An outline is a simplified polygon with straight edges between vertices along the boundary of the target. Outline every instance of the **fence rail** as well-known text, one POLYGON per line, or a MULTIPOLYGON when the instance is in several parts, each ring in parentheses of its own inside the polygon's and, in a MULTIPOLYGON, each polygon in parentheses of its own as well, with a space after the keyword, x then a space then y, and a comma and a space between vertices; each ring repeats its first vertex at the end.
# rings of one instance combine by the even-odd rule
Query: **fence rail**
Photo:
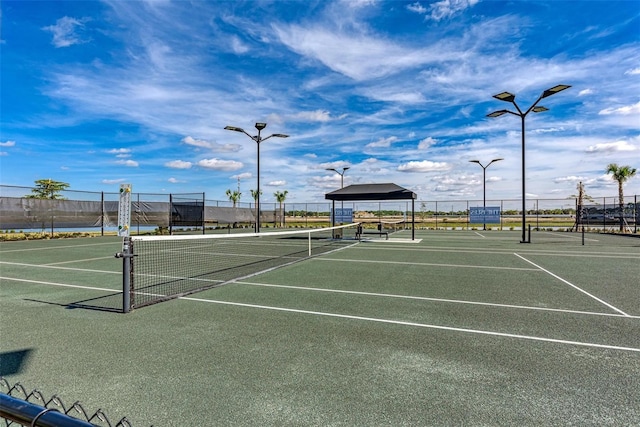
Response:
POLYGON ((5 420, 4 426, 25 425, 36 427, 93 427, 97 425, 105 425, 111 427, 131 427, 132 425, 125 417, 119 420, 116 424, 112 424, 104 412, 100 408, 94 412, 88 411, 77 401, 67 408, 61 398, 56 395, 47 400, 39 390, 35 389, 29 392, 22 384, 18 383, 12 385, 4 378, 0 376, 0 419, 5 420))
MULTIPOLYGON (((119 192, 61 191, 58 199, 38 199, 26 197, 32 192, 33 187, 25 187, 0 185, 0 231, 54 232, 81 230, 103 233, 116 230, 119 192)), ((155 230, 169 228, 172 223, 172 200, 198 199, 204 202, 204 227, 248 227, 255 223, 255 204, 213 200, 207 200, 204 194, 172 194, 132 193, 131 231, 138 234, 155 230)), ((528 224, 538 228, 541 221, 555 216, 578 225, 607 228, 620 222, 637 233, 637 225, 640 221, 640 211, 637 195, 627 196, 624 208, 620 210, 617 197, 605 197, 591 201, 579 211, 577 198, 541 198, 529 200, 530 207, 526 212, 528 224)), ((274 227, 290 224, 310 227, 330 222, 331 201, 306 203, 261 203, 261 224, 267 227, 274 227)), ((471 208, 483 207, 483 200, 416 201, 414 216, 418 226, 433 223, 436 228, 446 226, 446 222, 464 223, 468 227, 474 224, 470 217, 471 208)), ((410 201, 397 202, 341 202, 341 207, 353 209, 355 220, 371 222, 383 219, 403 219, 410 223, 412 216, 410 201)), ((500 227, 517 227, 517 222, 511 219, 522 215, 521 199, 492 199, 486 201, 486 206, 500 208, 500 227)))

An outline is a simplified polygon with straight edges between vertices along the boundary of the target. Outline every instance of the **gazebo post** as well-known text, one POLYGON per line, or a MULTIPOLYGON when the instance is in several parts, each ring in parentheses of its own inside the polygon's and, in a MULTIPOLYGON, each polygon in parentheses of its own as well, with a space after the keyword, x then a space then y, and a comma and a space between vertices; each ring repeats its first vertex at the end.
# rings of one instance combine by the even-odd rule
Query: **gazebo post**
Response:
POLYGON ((410 199, 412 200, 412 240, 415 240, 415 200, 414 198, 410 199))

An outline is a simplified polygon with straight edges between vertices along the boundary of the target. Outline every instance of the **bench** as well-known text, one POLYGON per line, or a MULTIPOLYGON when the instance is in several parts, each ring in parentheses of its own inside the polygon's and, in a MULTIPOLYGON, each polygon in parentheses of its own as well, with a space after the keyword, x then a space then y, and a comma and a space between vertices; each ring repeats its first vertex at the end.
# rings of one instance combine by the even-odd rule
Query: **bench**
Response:
POLYGON ((371 230, 364 230, 362 226, 358 226, 355 237, 356 239, 361 240, 363 234, 364 235, 377 235, 381 237, 384 235, 387 241, 388 239, 388 232, 383 231, 379 229, 377 231, 371 230))

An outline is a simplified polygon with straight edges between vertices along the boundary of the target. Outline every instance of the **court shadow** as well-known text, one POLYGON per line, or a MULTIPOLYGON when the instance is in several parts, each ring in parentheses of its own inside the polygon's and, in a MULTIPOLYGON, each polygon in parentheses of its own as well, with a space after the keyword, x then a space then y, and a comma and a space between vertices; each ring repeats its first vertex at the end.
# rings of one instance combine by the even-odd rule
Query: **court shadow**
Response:
POLYGON ((61 303, 32 299, 26 299, 24 300, 35 302, 63 307, 67 309, 82 309, 120 313, 123 313, 123 306, 122 293, 119 292, 94 298, 83 300, 67 303, 61 303))
POLYGON ((0 352, 0 376, 4 376, 17 374, 21 372, 25 363, 29 359, 32 349, 25 349, 23 350, 19 350, 7 352, 0 352))

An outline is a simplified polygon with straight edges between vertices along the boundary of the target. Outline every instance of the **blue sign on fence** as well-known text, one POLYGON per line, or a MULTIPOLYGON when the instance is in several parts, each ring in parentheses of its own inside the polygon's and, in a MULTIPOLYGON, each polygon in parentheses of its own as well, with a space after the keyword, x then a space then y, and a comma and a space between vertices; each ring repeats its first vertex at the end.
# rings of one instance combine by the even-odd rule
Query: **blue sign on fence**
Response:
POLYGON ((470 207, 470 223, 495 224, 499 224, 500 220, 501 212, 500 207, 470 207))
POLYGON ((353 209, 351 208, 336 208, 335 211, 335 223, 352 223, 353 221, 353 209))

